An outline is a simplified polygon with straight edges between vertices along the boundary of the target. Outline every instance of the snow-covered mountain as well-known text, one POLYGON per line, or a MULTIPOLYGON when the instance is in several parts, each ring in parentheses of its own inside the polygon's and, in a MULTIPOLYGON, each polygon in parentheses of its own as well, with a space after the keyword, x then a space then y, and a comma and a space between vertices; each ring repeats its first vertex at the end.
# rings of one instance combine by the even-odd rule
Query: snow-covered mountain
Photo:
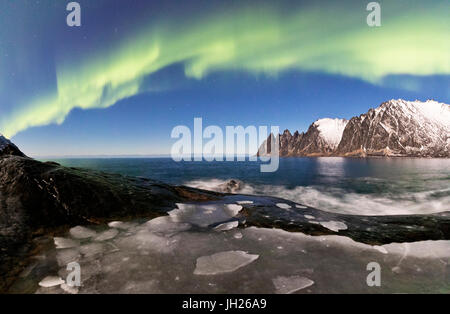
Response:
POLYGON ((345 128, 348 122, 347 120, 343 119, 337 119, 324 118, 314 122, 314 126, 315 125, 319 131, 319 135, 324 141, 327 146, 332 149, 336 149, 340 142, 345 128))
POLYGON ((450 157, 450 105, 430 100, 425 102, 415 101, 407 101, 399 99, 388 101, 360 116, 352 118, 345 129, 340 143, 336 151, 337 154, 350 155, 359 155, 363 156, 371 155, 406 156, 441 157, 450 157))
MULTIPOLYGON (((326 118, 318 120, 311 125, 306 133, 300 133, 297 131, 292 135, 289 130, 285 130, 283 134, 280 137, 280 156, 304 156, 325 155, 329 155, 333 153, 337 147, 341 139, 345 127, 348 121, 344 119, 334 119, 326 118)), ((270 147, 271 140, 269 137, 261 147, 258 153, 261 156, 268 154, 263 150, 267 147, 269 148, 268 152, 270 153, 270 147)))
MULTIPOLYGON (((287 129, 280 137, 280 156, 399 156, 438 157, 450 157, 450 105, 430 100, 425 102, 415 101, 407 101, 399 99, 387 101, 375 109, 371 109, 366 113, 348 120, 342 119, 320 119, 311 125, 306 133, 300 133, 296 131, 293 136, 287 129)), ((270 152, 270 137, 260 148, 258 155, 264 155, 270 152)))

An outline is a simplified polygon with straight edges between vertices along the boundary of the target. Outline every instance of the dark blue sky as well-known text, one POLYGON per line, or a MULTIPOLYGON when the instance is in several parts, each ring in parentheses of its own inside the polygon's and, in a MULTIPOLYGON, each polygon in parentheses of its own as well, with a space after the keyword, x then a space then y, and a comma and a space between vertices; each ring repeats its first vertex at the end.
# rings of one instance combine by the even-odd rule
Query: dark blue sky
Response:
POLYGON ((0 132, 9 136, 29 155, 167 154, 173 141, 170 137, 172 128, 178 125, 193 125, 193 117, 202 117, 205 125, 279 125, 281 129, 304 131, 316 119, 327 117, 350 118, 393 98, 435 100, 450 103, 449 44, 450 28, 444 2, 398 1, 396 5, 382 3, 382 26, 376 29, 368 27, 365 20, 368 13, 361 1, 325 1, 319 6, 313 2, 297 1, 239 1, 100 1, 79 1, 82 9, 82 27, 70 28, 65 23, 65 1, 23 1, 3 1, 0 6, 0 132))

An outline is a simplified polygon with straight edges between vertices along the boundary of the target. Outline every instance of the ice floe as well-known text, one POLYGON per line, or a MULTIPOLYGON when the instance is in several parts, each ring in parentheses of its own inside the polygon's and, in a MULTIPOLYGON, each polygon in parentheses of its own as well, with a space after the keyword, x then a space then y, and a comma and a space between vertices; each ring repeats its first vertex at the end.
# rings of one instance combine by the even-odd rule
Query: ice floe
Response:
POLYGON ((243 201, 238 201, 235 203, 242 205, 248 204, 252 204, 255 202, 248 200, 241 200, 243 201))
POLYGON ((60 277, 54 276, 48 276, 39 282, 39 286, 46 288, 57 286, 62 285, 60 284, 66 283, 60 277))
POLYGON ((218 253, 208 256, 202 256, 197 259, 196 267, 194 273, 196 275, 215 275, 225 273, 233 272, 242 267, 246 266, 254 261, 259 258, 259 255, 249 254, 243 251, 227 251, 218 253))
POLYGON ((146 254, 146 252, 156 251, 162 253, 168 253, 173 250, 177 243, 177 237, 167 237, 158 235, 145 230, 141 230, 135 234, 119 239, 115 242, 120 250, 121 249, 130 250, 130 248, 135 248, 139 250, 142 254, 146 254))
POLYGON ((296 204, 296 208, 302 209, 306 209, 308 207, 306 206, 301 205, 297 204, 296 204))
POLYGON ((91 257, 101 253, 103 253, 104 249, 105 248, 103 244, 99 243, 88 243, 90 244, 82 245, 80 248, 80 253, 84 255, 84 257, 91 257))
POLYGON ((291 207, 291 206, 285 203, 277 203, 276 206, 283 209, 290 209, 291 207))
POLYGON ((327 221, 325 222, 319 222, 320 224, 321 225, 326 228, 335 232, 339 232, 341 230, 345 230, 348 228, 346 224, 342 222, 334 221, 327 221))
POLYGON ((112 228, 116 228, 124 230, 126 230, 136 226, 138 224, 134 223, 126 222, 117 221, 113 221, 113 222, 108 223, 108 226, 112 228))
POLYGON ((71 228, 69 232, 70 232, 71 236, 77 239, 85 239, 90 238, 96 236, 96 232, 92 230, 82 226, 78 226, 71 228))
POLYGON ((299 276, 294 276, 286 277, 280 276, 273 279, 273 283, 276 289, 275 293, 280 294, 290 294, 306 288, 312 286, 315 282, 310 279, 305 277, 299 276))
POLYGON ((176 222, 173 220, 180 220, 178 219, 173 219, 173 215, 169 216, 164 216, 152 219, 143 225, 150 231, 156 233, 170 235, 176 234, 176 233, 189 230, 191 228, 191 224, 187 223, 176 222))
POLYGON ((73 287, 66 284, 67 283, 62 283, 60 287, 61 287, 61 289, 67 293, 72 294, 78 294, 79 290, 77 287, 73 287))
POLYGON ((238 227, 239 223, 238 221, 231 221, 233 222, 229 222, 221 224, 215 227, 214 230, 219 231, 227 231, 238 227))
POLYGON ((311 215, 304 215, 304 217, 310 220, 313 219, 315 219, 315 217, 311 215))
POLYGON ((56 259, 59 266, 65 266, 71 262, 78 261, 80 257, 80 253, 79 248, 69 248, 65 249, 61 249, 57 250, 56 255, 56 259))
POLYGON ((113 229, 106 230, 102 232, 93 239, 96 241, 105 241, 110 240, 114 238, 118 235, 119 231, 117 229, 111 228, 113 229))
POLYGON ((54 242, 57 249, 62 249, 75 247, 79 246, 79 242, 68 238, 58 237, 54 237, 54 242))
POLYGON ((191 204, 177 204, 178 208, 168 212, 173 222, 186 223, 202 227, 206 227, 210 225, 226 221, 235 216, 244 208, 240 205, 232 204, 207 204, 203 205, 191 204))
MULTIPOLYGON (((212 226, 220 229, 230 223, 234 227, 239 221, 233 221, 232 213, 225 207, 210 202, 199 206, 182 206, 179 213, 149 220, 143 224, 141 220, 130 222, 136 226, 120 232, 112 239, 101 241, 95 240, 112 229, 105 225, 93 227, 97 232, 95 237, 72 241, 81 242, 80 246, 57 249, 52 246, 48 251, 34 257, 37 264, 30 268, 26 280, 34 280, 34 287, 45 276, 64 278, 68 276, 67 264, 74 261, 80 263, 82 286, 72 290, 62 285, 38 289, 38 293, 235 293, 293 293, 297 291, 316 293, 360 293, 371 292, 365 281, 368 273, 366 267, 369 262, 376 261, 387 271, 383 272, 383 284, 377 292, 390 293, 401 292, 440 291, 448 286, 448 266, 450 262, 450 241, 427 241, 408 243, 394 243, 376 246, 361 243, 340 235, 314 236, 277 229, 251 227, 236 229, 226 232, 216 232, 212 226), (209 219, 206 228, 194 227, 196 219, 209 219), (44 265, 55 265, 55 257, 60 271, 44 265)), ((62 238, 72 240, 67 233, 62 238)), ((61 283, 56 278, 52 284, 61 283)), ((55 240, 62 245, 64 241, 55 240)))

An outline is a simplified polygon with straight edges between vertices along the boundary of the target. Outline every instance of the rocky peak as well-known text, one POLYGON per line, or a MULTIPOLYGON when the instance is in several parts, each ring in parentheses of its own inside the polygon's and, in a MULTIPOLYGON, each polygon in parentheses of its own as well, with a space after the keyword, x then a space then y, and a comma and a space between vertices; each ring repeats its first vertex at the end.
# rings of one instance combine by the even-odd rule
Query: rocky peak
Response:
POLYGON ((418 101, 408 101, 400 99, 383 102, 379 107, 370 110, 365 114, 351 119, 345 130, 341 141, 337 149, 337 154, 354 155, 416 156, 429 157, 448 157, 450 153, 450 109, 449 105, 430 100, 424 102, 418 101))
MULTIPOLYGON (((450 106, 433 100, 421 101, 408 101, 401 99, 393 99, 383 103, 379 106, 349 120, 325 118, 317 120, 311 125, 306 133, 300 133, 296 131, 293 136, 287 129, 280 136, 280 156, 392 156, 441 157, 450 157, 450 106)), ((260 150, 262 152, 270 142, 270 139, 263 144, 260 150)))
POLYGON ((18 149, 16 145, 14 145, 11 141, 7 139, 1 134, 0 135, 0 157, 8 155, 14 155, 24 157, 26 156, 18 149))

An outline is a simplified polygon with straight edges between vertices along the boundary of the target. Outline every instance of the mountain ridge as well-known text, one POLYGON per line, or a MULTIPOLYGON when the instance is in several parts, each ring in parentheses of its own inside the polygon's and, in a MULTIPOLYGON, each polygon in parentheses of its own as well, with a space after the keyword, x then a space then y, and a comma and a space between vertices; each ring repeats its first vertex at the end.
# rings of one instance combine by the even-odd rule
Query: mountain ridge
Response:
MULTIPOLYGON (((281 157, 323 156, 365 157, 376 156, 407 157, 450 157, 450 105, 432 100, 422 101, 408 101, 401 99, 392 99, 375 108, 369 109, 366 113, 353 117, 349 120, 327 118, 318 120, 312 123, 306 132, 301 133, 296 131, 293 136, 289 130, 285 130, 279 137, 281 157), (338 138, 340 143, 335 145, 338 138)), ((272 133, 258 150, 258 156, 266 156, 270 154, 270 143, 274 138, 272 133)))

